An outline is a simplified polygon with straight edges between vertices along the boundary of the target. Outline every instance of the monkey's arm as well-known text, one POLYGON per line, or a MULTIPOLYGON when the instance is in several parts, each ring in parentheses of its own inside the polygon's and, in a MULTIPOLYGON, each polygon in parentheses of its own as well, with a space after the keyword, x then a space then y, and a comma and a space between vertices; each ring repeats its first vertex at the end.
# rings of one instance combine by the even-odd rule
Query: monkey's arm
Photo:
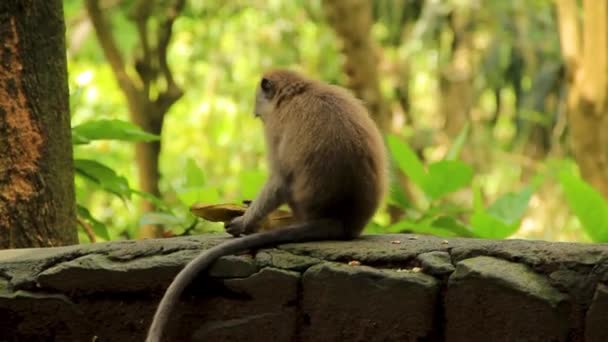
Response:
POLYGON ((283 188, 282 181, 278 176, 271 175, 263 187, 260 193, 247 209, 243 215, 234 219, 228 224, 226 226, 226 231, 230 234, 236 236, 243 234, 248 234, 256 232, 259 228, 258 223, 269 214, 285 202, 285 198, 281 189, 283 188))

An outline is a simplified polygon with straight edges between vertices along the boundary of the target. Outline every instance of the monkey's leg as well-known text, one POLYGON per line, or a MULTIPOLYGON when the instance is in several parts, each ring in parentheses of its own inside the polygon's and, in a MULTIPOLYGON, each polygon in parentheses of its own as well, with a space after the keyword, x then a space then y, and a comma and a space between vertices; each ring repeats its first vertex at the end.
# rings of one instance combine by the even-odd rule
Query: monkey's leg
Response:
POLYGON ((271 175, 263 187, 260 193, 247 209, 243 215, 234 219, 225 226, 226 232, 234 236, 238 236, 242 234, 250 234, 259 230, 259 222, 285 202, 285 200, 282 189, 283 185, 281 180, 278 176, 271 175))

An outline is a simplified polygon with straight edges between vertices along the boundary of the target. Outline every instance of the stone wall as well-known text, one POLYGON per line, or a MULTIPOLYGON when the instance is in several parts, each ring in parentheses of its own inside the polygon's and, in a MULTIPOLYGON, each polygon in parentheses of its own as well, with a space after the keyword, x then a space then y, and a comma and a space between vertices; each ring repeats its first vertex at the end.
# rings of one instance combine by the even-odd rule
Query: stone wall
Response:
MULTIPOLYGON (((435 238, 416 235, 367 236, 350 242, 325 242, 288 245, 220 259, 206 275, 201 275, 184 296, 170 329, 171 341, 494 341, 608 341, 608 245, 594 245, 513 240, 503 241, 435 238)), ((223 235, 118 242, 57 248, 0 251, 0 341, 141 341, 160 297, 176 272, 200 251, 225 240, 223 235)))

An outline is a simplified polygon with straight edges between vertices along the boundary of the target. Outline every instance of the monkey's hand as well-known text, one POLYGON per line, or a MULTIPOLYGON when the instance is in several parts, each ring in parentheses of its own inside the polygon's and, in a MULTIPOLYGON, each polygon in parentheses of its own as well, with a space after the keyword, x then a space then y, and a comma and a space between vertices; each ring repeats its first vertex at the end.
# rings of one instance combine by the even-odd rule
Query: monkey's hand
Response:
POLYGON ((232 235, 232 236, 237 237, 244 234, 247 234, 250 229, 245 223, 243 217, 244 216, 238 216, 233 219, 229 222, 225 224, 225 228, 226 232, 232 235))

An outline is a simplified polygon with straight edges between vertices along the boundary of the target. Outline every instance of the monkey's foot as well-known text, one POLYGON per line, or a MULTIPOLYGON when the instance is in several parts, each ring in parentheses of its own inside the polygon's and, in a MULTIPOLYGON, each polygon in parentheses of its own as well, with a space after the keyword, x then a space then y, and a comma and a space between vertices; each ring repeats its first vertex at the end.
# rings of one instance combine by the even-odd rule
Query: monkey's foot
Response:
POLYGON ((225 231, 231 235, 235 237, 245 234, 246 228, 243 222, 243 216, 238 216, 230 221, 230 222, 225 223, 225 231))

